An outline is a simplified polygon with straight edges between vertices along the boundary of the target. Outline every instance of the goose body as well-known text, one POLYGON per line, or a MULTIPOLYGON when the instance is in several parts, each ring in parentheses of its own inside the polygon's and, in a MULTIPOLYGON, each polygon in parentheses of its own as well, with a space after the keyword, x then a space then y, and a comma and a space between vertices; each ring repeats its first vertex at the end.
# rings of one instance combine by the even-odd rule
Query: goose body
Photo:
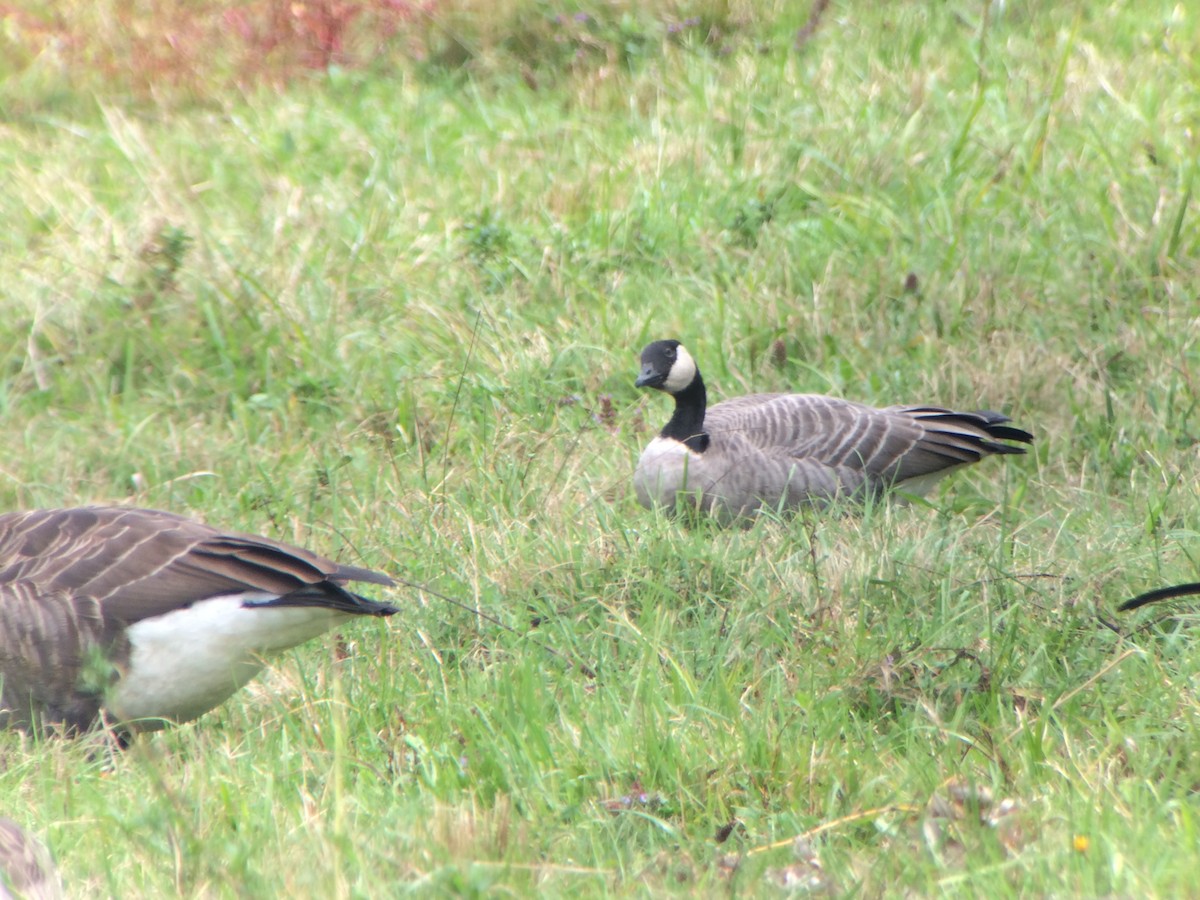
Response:
POLYGON ((389 576, 363 568, 344 566, 306 550, 262 537, 221 531, 187 518, 156 510, 96 507, 36 511, 0 515, 0 726, 35 728, 60 725, 73 734, 86 729, 102 717, 132 729, 147 730, 195 718, 221 703, 262 670, 262 656, 297 645, 356 615, 388 616, 398 609, 358 596, 344 587, 351 582, 393 585, 389 576))
POLYGON ((49 853, 42 844, 27 834, 12 820, 0 816, 0 900, 57 900, 62 897, 62 889, 59 877, 49 853))
POLYGON ((653 342, 643 350, 637 386, 661 390, 675 397, 675 413, 659 435, 643 450, 633 479, 640 504, 674 510, 681 497, 726 521, 750 515, 760 510, 784 510, 810 504, 825 506, 839 498, 879 494, 892 488, 919 495, 952 470, 993 454, 1021 454, 1025 449, 1002 441, 1032 442, 1030 433, 1006 424, 1009 418, 994 412, 959 412, 934 406, 895 406, 882 409, 824 395, 771 393, 740 396, 707 408, 706 390, 696 362, 677 340, 653 342))

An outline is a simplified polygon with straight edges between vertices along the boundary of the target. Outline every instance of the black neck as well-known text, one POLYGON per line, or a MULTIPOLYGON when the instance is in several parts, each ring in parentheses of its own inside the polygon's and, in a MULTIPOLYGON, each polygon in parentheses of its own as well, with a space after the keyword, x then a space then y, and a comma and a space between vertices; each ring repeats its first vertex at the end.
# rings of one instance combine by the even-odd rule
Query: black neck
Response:
POLYGON ((662 437, 682 442, 692 450, 699 453, 705 452, 709 444, 709 436, 704 430, 704 422, 706 407, 706 390, 698 370, 693 380, 684 390, 674 395, 676 405, 673 416, 660 433, 662 437))

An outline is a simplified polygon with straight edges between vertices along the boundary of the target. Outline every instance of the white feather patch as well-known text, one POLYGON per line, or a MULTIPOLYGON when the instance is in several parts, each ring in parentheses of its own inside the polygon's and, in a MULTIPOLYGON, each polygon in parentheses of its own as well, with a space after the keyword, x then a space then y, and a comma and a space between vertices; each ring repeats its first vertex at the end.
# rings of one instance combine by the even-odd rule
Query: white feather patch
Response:
POLYGON ((317 636, 347 616, 323 607, 245 607, 245 601, 273 599, 273 594, 239 594, 208 599, 179 610, 137 622, 127 629, 133 652, 121 678, 110 690, 106 708, 118 721, 129 722, 140 719, 166 719, 178 722, 190 720, 217 706, 262 670, 261 655, 289 648, 317 636))
POLYGON ((653 439, 643 451, 634 475, 635 490, 642 506, 649 508, 658 505, 674 506, 677 492, 687 489, 689 467, 700 464, 702 457, 680 441, 659 436, 653 439))

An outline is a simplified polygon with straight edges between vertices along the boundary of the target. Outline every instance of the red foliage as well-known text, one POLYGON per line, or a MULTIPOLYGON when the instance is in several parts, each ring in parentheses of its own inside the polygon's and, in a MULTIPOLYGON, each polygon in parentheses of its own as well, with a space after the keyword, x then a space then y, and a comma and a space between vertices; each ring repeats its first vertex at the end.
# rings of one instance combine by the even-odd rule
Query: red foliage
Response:
POLYGON ((242 84, 285 81, 302 70, 366 64, 379 55, 387 43, 406 28, 418 37, 434 15, 439 0, 249 0, 245 2, 179 2, 159 0, 146 4, 119 4, 114 8, 118 27, 103 31, 81 17, 52 14, 34 15, 9 4, 0 4, 0 18, 31 60, 53 42, 68 67, 98 71, 115 84, 148 91, 167 86, 190 87, 204 92, 218 81, 231 77, 242 84))
POLYGON ((365 52, 368 57, 407 23, 431 16, 435 7, 435 0, 416 2, 412 0, 258 0, 239 4, 224 11, 222 18, 228 28, 237 34, 250 56, 248 68, 253 69, 255 62, 273 58, 280 70, 275 73, 286 78, 290 69, 296 66, 312 69, 324 69, 334 65, 349 66, 367 61, 361 49, 356 53, 351 48, 351 29, 356 22, 361 22, 360 34, 370 36, 373 46, 365 52))

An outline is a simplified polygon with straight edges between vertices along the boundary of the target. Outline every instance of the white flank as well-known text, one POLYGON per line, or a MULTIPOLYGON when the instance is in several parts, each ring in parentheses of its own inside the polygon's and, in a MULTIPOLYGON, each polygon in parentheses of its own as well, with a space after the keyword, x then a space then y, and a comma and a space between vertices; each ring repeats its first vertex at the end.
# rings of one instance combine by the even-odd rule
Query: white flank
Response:
POLYGON ((241 594, 212 598, 167 614, 140 621, 127 630, 132 649, 128 667, 109 693, 107 709, 118 721, 129 722, 140 719, 165 719, 178 722, 193 719, 221 703, 255 676, 262 668, 261 656, 288 648, 317 636, 345 618, 346 614, 319 607, 288 607, 246 608, 244 602, 271 599, 272 594, 241 594))
POLYGON ((664 384, 664 389, 671 394, 677 394, 689 386, 695 377, 697 370, 696 362, 681 344, 676 350, 676 360, 672 365, 664 384))

